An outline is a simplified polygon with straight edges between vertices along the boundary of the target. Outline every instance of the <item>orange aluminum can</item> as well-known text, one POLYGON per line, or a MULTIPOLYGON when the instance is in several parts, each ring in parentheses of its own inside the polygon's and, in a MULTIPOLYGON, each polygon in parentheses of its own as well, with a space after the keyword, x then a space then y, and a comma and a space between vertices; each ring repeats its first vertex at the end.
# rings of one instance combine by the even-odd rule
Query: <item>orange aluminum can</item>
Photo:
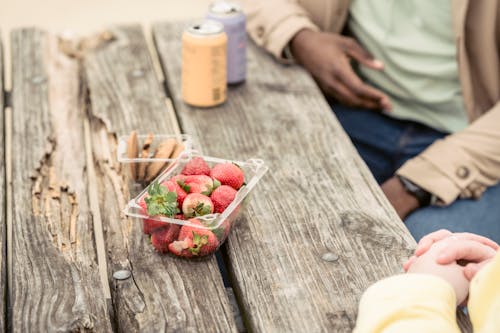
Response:
POLYGON ((189 26, 184 32, 182 38, 182 97, 186 104, 199 107, 210 107, 218 105, 222 103, 226 100, 227 80, 227 37, 222 24, 218 22, 209 20, 189 26))

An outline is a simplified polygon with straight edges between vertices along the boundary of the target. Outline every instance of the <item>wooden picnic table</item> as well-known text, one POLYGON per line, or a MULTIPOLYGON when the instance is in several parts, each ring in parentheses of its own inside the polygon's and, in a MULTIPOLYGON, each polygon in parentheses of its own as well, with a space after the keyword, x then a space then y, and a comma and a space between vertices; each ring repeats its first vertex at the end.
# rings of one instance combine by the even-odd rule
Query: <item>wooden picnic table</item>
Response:
POLYGON ((115 27, 109 30, 111 38, 80 55, 69 54, 55 36, 36 28, 14 30, 10 35, 12 90, 0 96, 1 120, 4 124, 0 148, 7 158, 0 165, 0 213, 6 223, 0 224, 0 262, 2 290, 5 294, 0 299, 0 331, 25 332, 91 331, 96 332, 238 332, 232 306, 215 257, 200 261, 189 261, 157 254, 141 231, 141 224, 120 212, 131 196, 123 167, 116 160, 117 136, 136 130, 141 133, 187 133, 193 135, 196 147, 207 155, 239 160, 257 157, 265 160, 270 169, 255 189, 248 206, 221 250, 246 330, 254 332, 348 332, 354 327, 359 297, 372 282, 401 271, 401 265, 414 249, 415 242, 388 202, 336 119, 315 83, 305 71, 296 66, 282 66, 251 44, 248 51, 248 79, 244 84, 229 88, 228 101, 221 106, 209 109, 196 109, 183 103, 180 96, 180 37, 184 23, 161 23, 152 28, 153 43, 148 43, 141 27, 137 25, 115 27), (112 274, 119 270, 129 270, 132 274, 130 279, 116 280, 112 274), (158 69, 166 80, 159 80, 158 69))

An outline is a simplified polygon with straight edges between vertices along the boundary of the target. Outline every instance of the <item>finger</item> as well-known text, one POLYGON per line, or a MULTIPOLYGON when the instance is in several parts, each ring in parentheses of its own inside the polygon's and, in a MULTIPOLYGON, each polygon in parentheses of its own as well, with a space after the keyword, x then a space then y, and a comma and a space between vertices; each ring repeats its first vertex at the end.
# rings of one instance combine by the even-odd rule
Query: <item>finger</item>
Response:
POLYGON ((374 59, 372 55, 358 43, 358 42, 351 38, 345 38, 344 40, 345 50, 348 55, 360 63, 370 68, 377 70, 381 70, 384 68, 384 64, 379 60, 374 59))
POLYGON ((429 234, 423 237, 418 243, 415 253, 416 256, 419 256, 423 254, 429 250, 433 243, 448 237, 452 235, 453 234, 449 231, 445 229, 442 229, 435 232, 429 234))
POLYGON ((352 69, 350 66, 337 70, 334 74, 336 79, 343 83, 349 90, 360 98, 365 99, 372 100, 377 103, 378 103, 380 108, 386 111, 390 111, 392 108, 389 97, 379 90, 368 85, 363 82, 352 69))
POLYGON ((458 260, 465 260, 473 262, 480 262, 491 258, 496 255, 496 251, 489 247, 475 241, 467 240, 465 241, 459 241, 451 242, 445 247, 441 250, 436 262, 443 265, 449 264, 458 260))
POLYGON ((456 233, 453 235, 460 239, 470 240, 478 242, 482 244, 490 247, 494 250, 498 250, 499 249, 499 245, 494 241, 490 239, 476 234, 463 232, 465 233, 456 233))
POLYGON ((417 257, 415 256, 410 257, 403 265, 403 268, 406 273, 413 263, 417 260, 417 257))
POLYGON ((464 267, 464 275, 467 279, 467 280, 471 281, 474 276, 476 275, 479 270, 479 264, 475 263, 470 263, 464 267))
POLYGON ((380 109, 380 105, 376 102, 372 100, 366 99, 361 98, 352 93, 346 86, 339 82, 332 79, 327 85, 326 89, 324 89, 338 100, 345 105, 353 107, 362 107, 368 109, 380 109))
POLYGON ((488 262, 489 264, 489 259, 488 261, 484 261, 480 263, 471 263, 467 264, 464 268, 464 274, 466 278, 470 281, 488 262))

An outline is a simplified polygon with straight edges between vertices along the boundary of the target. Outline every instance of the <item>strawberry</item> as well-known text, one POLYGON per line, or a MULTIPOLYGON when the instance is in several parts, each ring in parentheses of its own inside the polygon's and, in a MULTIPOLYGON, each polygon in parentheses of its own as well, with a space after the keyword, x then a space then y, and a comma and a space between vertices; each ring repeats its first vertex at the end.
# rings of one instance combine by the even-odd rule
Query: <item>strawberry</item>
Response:
MULTIPOLYGON (((143 218, 143 233, 146 234, 150 234, 155 230, 165 227, 166 224, 164 222, 155 220, 153 219, 149 219, 145 218, 144 220, 143 218)), ((142 197, 140 201, 139 202, 140 207, 141 205, 141 210, 143 214, 147 215, 147 207, 146 203, 142 197)))
POLYGON ((182 171, 181 174, 186 175, 210 175, 210 168, 203 158, 199 157, 194 157, 196 158, 191 159, 185 166, 182 171))
POLYGON ((170 224, 153 232, 151 238, 151 242, 155 249, 160 253, 164 253, 168 251, 168 245, 174 241, 177 237, 181 228, 180 225, 174 224, 170 224))
POLYGON ((185 198, 187 195, 186 191, 176 182, 171 180, 169 180, 162 183, 163 186, 167 187, 168 190, 172 192, 176 192, 177 194, 177 200, 179 207, 182 207, 183 202, 185 198))
POLYGON ((238 204, 225 220, 221 223, 219 227, 215 228, 212 230, 215 235, 216 233, 216 235, 220 242, 223 242, 227 237, 239 214, 239 212, 241 208, 241 203, 239 206, 238 204))
POLYGON ((226 185, 221 185, 213 191, 210 197, 214 205, 214 212, 218 213, 222 213, 230 204, 234 199, 237 193, 235 189, 230 186, 226 185))
POLYGON ((211 171, 211 177, 218 180, 221 184, 230 186, 236 190, 240 188, 244 182, 244 174, 240 167, 232 163, 221 163, 223 164, 218 164, 213 167, 211 171))
POLYGON ((215 186, 214 182, 211 177, 204 175, 190 175, 185 177, 184 181, 184 185, 189 187, 189 193, 200 193, 209 196, 213 190, 215 186))
POLYGON ((211 230, 216 236, 219 241, 219 242, 223 242, 225 240, 229 233, 231 228, 231 223, 229 219, 225 219, 221 224, 220 226, 211 230))
MULTIPOLYGON (((192 225, 183 225, 179 234, 179 240, 174 242, 169 246, 169 250, 173 253, 184 257, 203 256, 213 253, 218 248, 219 242, 215 234, 209 230, 196 227, 192 225)), ((191 219, 190 222, 195 225, 203 226, 203 224, 195 219, 191 219)))
POLYGON ((169 252, 170 252, 180 257, 190 258, 194 255, 188 249, 193 247, 193 243, 192 239, 188 238, 183 239, 185 240, 181 240, 175 241, 169 244, 168 247, 169 252))
POLYGON ((159 221, 152 219, 144 219, 143 222, 143 233, 146 234, 151 234, 157 230, 165 227, 166 223, 161 221, 159 221))
POLYGON ((171 177, 170 181, 172 181, 178 183, 180 181, 184 181, 186 177, 185 175, 179 174, 180 175, 176 175, 172 177, 171 177))
POLYGON ((214 209, 214 206, 210 198, 202 194, 198 193, 191 193, 186 196, 182 206, 182 211, 185 217, 201 216, 213 213, 214 209))

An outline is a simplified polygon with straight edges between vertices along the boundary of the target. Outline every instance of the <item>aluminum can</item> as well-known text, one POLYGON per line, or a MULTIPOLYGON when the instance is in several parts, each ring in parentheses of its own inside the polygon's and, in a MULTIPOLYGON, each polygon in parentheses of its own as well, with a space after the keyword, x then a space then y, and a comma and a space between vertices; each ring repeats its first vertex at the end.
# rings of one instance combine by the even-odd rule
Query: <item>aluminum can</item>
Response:
POLYGON ((182 98, 188 104, 199 107, 210 107, 218 105, 222 103, 226 100, 227 80, 227 36, 221 23, 214 21, 206 20, 199 23, 190 25, 184 32, 182 36, 182 98))
POLYGON ((215 20, 223 24, 228 38, 228 46, 227 55, 228 59, 227 68, 227 82, 230 84, 236 84, 245 81, 246 77, 246 65, 247 61, 246 48, 247 44, 246 23, 246 17, 241 8, 237 4, 226 1, 218 1, 211 4, 207 15, 207 19, 215 20))

